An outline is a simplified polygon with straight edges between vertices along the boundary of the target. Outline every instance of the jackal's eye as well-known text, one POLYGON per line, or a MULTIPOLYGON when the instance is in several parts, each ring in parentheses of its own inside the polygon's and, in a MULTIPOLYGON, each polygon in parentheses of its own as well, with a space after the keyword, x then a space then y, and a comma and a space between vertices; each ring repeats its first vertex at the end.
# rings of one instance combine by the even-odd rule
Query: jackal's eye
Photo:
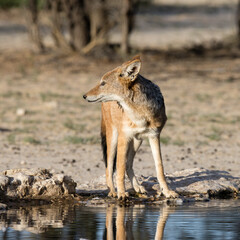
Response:
POLYGON ((103 81, 102 81, 100 85, 101 86, 103 86, 107 83, 103 81))
POLYGON ((119 77, 123 77, 123 74, 121 73, 120 72, 119 77))

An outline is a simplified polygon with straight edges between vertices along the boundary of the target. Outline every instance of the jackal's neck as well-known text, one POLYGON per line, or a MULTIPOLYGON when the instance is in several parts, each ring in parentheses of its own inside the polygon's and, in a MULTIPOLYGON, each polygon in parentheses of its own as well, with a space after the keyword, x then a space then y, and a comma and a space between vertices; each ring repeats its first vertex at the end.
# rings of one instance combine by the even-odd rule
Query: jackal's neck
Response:
MULTIPOLYGON (((151 122, 153 118, 154 120, 162 118, 164 105, 164 100, 159 87, 150 81, 139 75, 135 81, 130 88, 126 89, 125 97, 119 102, 123 109, 123 110, 131 120, 135 123, 151 122)), ((165 115, 165 110, 164 113, 165 115)))

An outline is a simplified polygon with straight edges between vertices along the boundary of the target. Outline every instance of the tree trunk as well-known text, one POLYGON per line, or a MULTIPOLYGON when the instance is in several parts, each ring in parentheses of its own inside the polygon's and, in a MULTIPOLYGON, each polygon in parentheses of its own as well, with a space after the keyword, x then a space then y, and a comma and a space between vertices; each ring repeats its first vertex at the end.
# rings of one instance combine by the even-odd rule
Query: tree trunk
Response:
POLYGON ((108 17, 106 9, 106 1, 104 0, 93 0, 89 1, 85 1, 86 5, 86 10, 89 17, 90 23, 90 29, 91 37, 91 41, 96 40, 96 39, 101 32, 104 31, 106 32, 106 30, 108 26, 108 17))
POLYGON ((122 0, 122 35, 121 50, 124 55, 128 53, 129 49, 129 35, 133 28, 134 22, 134 10, 135 4, 133 3, 137 1, 131 0, 122 0))
POLYGON ((130 1, 132 0, 122 0, 122 33, 121 51, 124 55, 128 53, 129 47, 129 19, 128 15, 130 8, 130 1))
POLYGON ((28 1, 28 5, 30 20, 30 24, 29 28, 30 36, 31 37, 33 41, 36 45, 38 49, 38 50, 43 51, 45 49, 40 35, 38 21, 38 1, 36 0, 30 0, 28 1))
POLYGON ((240 48, 240 0, 238 1, 237 12, 237 32, 238 30, 237 34, 238 48, 240 48))
POLYGON ((52 36, 53 38, 56 46, 59 47, 61 46, 61 39, 60 41, 59 37, 61 34, 61 24, 59 14, 59 8, 60 0, 49 0, 50 10, 51 10, 51 14, 52 28, 51 26, 52 36))
POLYGON ((63 28, 61 19, 60 15, 62 10, 62 1, 60 0, 47 0, 46 8, 49 10, 49 18, 51 31, 54 42, 56 47, 61 48, 63 48, 67 50, 70 50, 70 48, 69 44, 64 36, 63 32, 63 28))
POLYGON ((90 28, 89 19, 86 14, 84 6, 84 0, 64 0, 64 4, 65 12, 67 13, 67 17, 69 29, 70 37, 70 43, 73 49, 79 51, 90 42, 90 28))

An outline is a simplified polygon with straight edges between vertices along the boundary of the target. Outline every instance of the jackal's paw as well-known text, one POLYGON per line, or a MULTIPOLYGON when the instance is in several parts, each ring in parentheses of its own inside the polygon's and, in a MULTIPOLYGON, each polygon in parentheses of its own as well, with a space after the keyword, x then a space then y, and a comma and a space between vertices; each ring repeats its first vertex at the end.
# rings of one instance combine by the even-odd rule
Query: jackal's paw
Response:
POLYGON ((147 193, 147 192, 144 186, 139 185, 135 185, 134 188, 135 192, 144 194, 147 193))
POLYGON ((127 197, 128 198, 129 197, 129 193, 127 192, 121 192, 123 193, 118 192, 118 200, 125 201, 127 197))
POLYGON ((111 197, 116 198, 117 197, 117 193, 115 191, 111 191, 108 193, 108 197, 111 197))
POLYGON ((174 192, 176 191, 170 190, 166 190, 168 191, 163 191, 163 195, 164 194, 166 198, 177 198, 179 196, 178 193, 174 192))

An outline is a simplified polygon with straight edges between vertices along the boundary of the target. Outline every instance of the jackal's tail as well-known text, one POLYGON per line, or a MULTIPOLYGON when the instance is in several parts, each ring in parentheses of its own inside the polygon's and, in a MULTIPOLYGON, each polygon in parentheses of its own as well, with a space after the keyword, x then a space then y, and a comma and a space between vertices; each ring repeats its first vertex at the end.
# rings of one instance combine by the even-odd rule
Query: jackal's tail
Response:
POLYGON ((105 165, 106 168, 107 166, 107 148, 106 135, 105 133, 101 131, 101 144, 102 148, 103 158, 105 165))

